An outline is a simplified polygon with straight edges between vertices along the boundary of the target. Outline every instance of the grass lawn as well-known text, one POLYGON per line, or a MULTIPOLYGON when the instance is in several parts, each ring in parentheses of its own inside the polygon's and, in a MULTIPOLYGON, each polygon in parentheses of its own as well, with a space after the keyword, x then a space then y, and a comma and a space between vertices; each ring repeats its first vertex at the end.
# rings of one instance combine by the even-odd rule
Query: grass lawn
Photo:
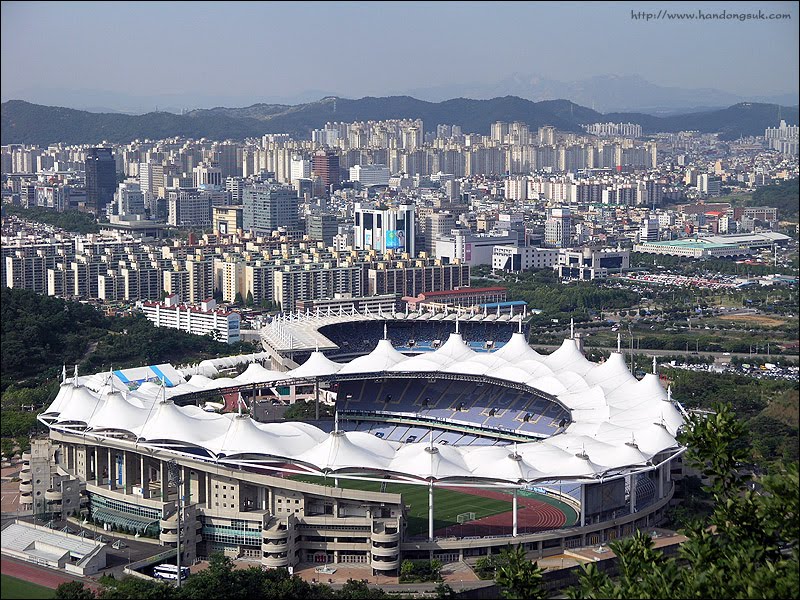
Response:
POLYGON ((55 597, 55 590, 28 582, 23 580, 5 575, 0 575, 0 596, 4 599, 8 598, 21 599, 47 599, 55 597))
MULTIPOLYGON (((476 519, 509 511, 513 508, 511 501, 493 499, 448 489, 434 488, 434 530, 457 524, 457 516, 462 513, 474 512, 476 519)), ((385 489, 381 490, 382 484, 379 482, 339 479, 340 487, 368 491, 401 494, 404 503, 410 506, 407 513, 408 535, 414 535, 426 532, 428 528, 428 486, 396 483, 387 483, 385 489)), ((333 486, 333 477, 323 478, 307 476, 292 476, 291 479, 322 485, 333 486)))

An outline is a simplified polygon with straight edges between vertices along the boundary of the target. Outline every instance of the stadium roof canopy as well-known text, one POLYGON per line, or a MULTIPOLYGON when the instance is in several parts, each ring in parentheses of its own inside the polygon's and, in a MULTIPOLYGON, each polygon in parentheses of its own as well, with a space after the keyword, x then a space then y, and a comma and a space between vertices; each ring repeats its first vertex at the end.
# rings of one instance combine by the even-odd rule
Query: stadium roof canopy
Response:
POLYGON ((193 449, 193 455, 224 463, 236 464, 245 457, 249 464, 279 465, 293 464, 311 473, 398 475, 424 481, 479 480, 514 484, 560 478, 597 479, 651 466, 659 453, 682 451, 674 437, 683 423, 682 409, 662 387, 655 373, 638 380, 630 374, 621 353, 614 353, 602 364, 591 363, 583 356, 573 339, 566 339, 558 350, 544 357, 530 348, 523 333, 515 333, 507 344, 493 353, 480 354, 470 350, 459 333, 453 333, 441 347, 429 353, 408 358, 396 351, 388 340, 381 340, 372 352, 345 364, 333 362, 317 351, 300 367, 287 372, 270 371, 253 363, 238 377, 211 379, 198 374, 172 388, 147 382, 132 392, 110 374, 65 378, 56 399, 39 418, 50 427, 102 438, 106 436, 124 437, 141 445, 174 451, 177 447, 193 449), (208 413, 194 405, 178 406, 171 399, 198 392, 211 392, 247 386, 304 383, 319 377, 411 375, 424 372, 424 377, 470 375, 485 376, 545 393, 570 412, 571 422, 561 432, 544 439, 505 446, 484 447, 439 445, 421 440, 413 445, 384 440, 365 432, 335 430, 329 434, 307 423, 258 423, 245 415, 208 413))

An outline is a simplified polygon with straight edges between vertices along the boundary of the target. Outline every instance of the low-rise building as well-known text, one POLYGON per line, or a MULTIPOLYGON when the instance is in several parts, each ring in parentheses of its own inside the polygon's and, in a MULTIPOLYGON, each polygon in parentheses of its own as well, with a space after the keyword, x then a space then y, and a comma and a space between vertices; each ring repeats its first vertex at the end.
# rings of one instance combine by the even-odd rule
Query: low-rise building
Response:
POLYGON ((180 304, 178 295, 174 295, 166 297, 164 302, 140 302, 136 304, 157 327, 165 327, 182 330, 197 335, 211 335, 217 340, 232 344, 240 341, 240 314, 216 308, 216 302, 212 299, 205 300, 198 305, 180 304))
POLYGON ((517 272, 534 269, 551 268, 556 264, 559 254, 559 249, 521 246, 506 246, 498 245, 493 247, 492 256, 492 271, 501 270, 507 272, 517 272))
POLYGON ((575 249, 560 249, 557 263, 553 267, 557 272, 559 277, 563 279, 573 279, 590 280, 607 277, 609 272, 619 272, 630 267, 630 250, 607 248, 596 248, 587 247, 575 249))

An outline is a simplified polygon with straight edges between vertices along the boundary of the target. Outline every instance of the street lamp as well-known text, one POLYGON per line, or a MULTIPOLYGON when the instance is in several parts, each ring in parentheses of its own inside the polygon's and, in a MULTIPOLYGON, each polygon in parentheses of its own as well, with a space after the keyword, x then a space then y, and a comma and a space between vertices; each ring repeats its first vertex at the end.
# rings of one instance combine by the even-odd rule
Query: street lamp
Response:
POLYGON ((167 464, 168 468, 169 482, 175 485, 178 491, 177 512, 177 558, 176 562, 177 570, 177 585, 180 589, 182 580, 181 573, 181 516, 182 480, 180 474, 180 468, 175 459, 171 459, 167 464))

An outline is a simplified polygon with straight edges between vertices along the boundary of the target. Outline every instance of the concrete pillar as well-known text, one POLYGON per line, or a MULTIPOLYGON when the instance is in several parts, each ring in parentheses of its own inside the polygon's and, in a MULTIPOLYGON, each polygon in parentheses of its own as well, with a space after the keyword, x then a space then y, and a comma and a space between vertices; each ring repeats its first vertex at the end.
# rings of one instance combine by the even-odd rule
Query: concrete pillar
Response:
POLYGON ((129 451, 124 451, 123 455, 124 465, 124 478, 125 494, 132 494, 133 490, 135 477, 136 463, 134 456, 129 451))
POLYGON ((99 461, 99 449, 96 445, 93 449, 94 466, 95 482, 98 487, 102 485, 102 472, 101 467, 99 461))
POLYGON ((580 501, 581 519, 580 519, 582 527, 586 525, 586 521, 585 498, 585 484, 580 484, 580 501))
POLYGON ((433 543, 434 537, 434 503, 433 488, 433 484, 432 479, 429 485, 429 541, 433 543))
POLYGON ((666 465, 661 465, 656 471, 658 478, 658 499, 664 498, 664 482, 663 471, 666 465))
MULTIPOLYGON (((181 466, 181 470, 182 490, 178 491, 182 494, 184 506, 189 504, 191 501, 191 482, 190 471, 185 466, 181 466)), ((237 496, 241 496, 238 493, 237 496)))
POLYGON ((315 377, 315 418, 318 422, 319 418, 319 377, 315 377))
POLYGON ((637 478, 635 474, 631 474, 629 477, 630 481, 630 514, 633 514, 635 512, 636 496, 636 492, 637 478))
POLYGON ((513 515, 512 520, 512 536, 517 538, 518 532, 518 501, 517 488, 514 488, 513 495, 512 511, 513 515))
POLYGON ((166 462, 162 460, 159 461, 160 478, 160 482, 161 500, 166 501, 168 494, 168 471, 166 462))
POLYGON ((198 470, 198 495, 197 502, 201 504, 206 504, 207 500, 206 477, 206 473, 198 470))
POLYGON ((145 457, 142 453, 139 457, 139 463, 140 485, 142 489, 142 498, 149 498, 149 492, 148 469, 145 457))
POLYGON ((108 447, 108 470, 107 468, 109 478, 108 483, 108 489, 113 490, 115 486, 115 480, 116 472, 114 461, 114 455, 112 449, 108 447))

